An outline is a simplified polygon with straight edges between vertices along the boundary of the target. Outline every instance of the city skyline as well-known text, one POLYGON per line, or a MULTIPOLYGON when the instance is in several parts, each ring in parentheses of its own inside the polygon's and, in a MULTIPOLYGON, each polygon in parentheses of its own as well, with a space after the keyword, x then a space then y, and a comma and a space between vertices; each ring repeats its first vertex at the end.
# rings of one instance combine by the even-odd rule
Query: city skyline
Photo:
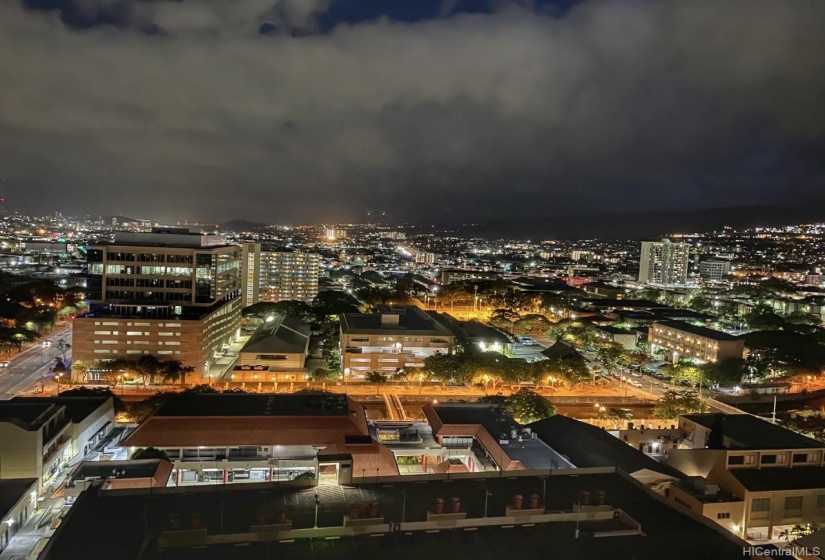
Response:
POLYGON ((0 169, 5 198, 23 212, 33 212, 45 199, 68 214, 117 212, 216 221, 240 218, 264 222, 347 222, 385 215, 399 221, 471 222, 514 221, 633 212, 694 210, 752 205, 812 206, 821 201, 823 128, 820 107, 825 45, 816 25, 825 7, 815 2, 635 3, 537 2, 532 10, 513 3, 424 3, 417 13, 405 13, 395 1, 382 8, 358 8, 354 2, 306 3, 245 0, 229 8, 218 2, 97 2, 29 0, 2 4, 0 15, 4 102, 0 107, 0 148, 6 156, 0 169))

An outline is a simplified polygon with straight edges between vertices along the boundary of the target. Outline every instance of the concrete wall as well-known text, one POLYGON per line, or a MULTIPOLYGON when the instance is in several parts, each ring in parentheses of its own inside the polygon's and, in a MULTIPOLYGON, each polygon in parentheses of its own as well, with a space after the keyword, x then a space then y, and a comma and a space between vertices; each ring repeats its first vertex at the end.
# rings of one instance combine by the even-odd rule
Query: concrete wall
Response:
POLYGON ((704 502, 675 485, 671 485, 668 494, 668 498, 672 503, 673 508, 681 511, 687 509, 698 515, 702 515, 723 527, 727 530, 735 532, 736 525, 740 530, 743 525, 746 502, 742 501, 708 502, 704 502), (720 514, 727 516, 720 519, 720 514))
POLYGON ((4 550, 11 538, 28 520, 35 512, 37 505, 37 483, 33 482, 31 486, 11 508, 5 512, 0 510, 0 544, 0 553, 4 550))
POLYGON ((674 449, 669 452, 668 459, 668 464, 689 476, 697 476, 708 477, 714 467, 718 464, 724 465, 726 458, 727 450, 705 449, 674 449))
POLYGON ((73 457, 84 453, 84 447, 89 445, 89 439, 108 423, 107 433, 114 422, 114 406, 113 399, 108 399, 94 412, 87 417, 81 423, 72 425, 72 450, 71 452, 73 457))
POLYGON ((0 478, 5 479, 30 478, 42 479, 42 457, 43 453, 42 436, 41 431, 28 431, 18 427, 9 422, 0 422, 0 458, 2 462, 0 473, 0 478))
MULTIPOLYGON (((268 367, 270 372, 274 372, 292 370, 299 370, 304 368, 305 362, 306 354, 302 353, 293 353, 277 354, 286 358, 284 359, 271 360, 265 359, 260 359, 261 354, 258 352, 241 352, 239 355, 238 365, 251 367, 260 366, 268 367)), ((236 375, 240 372, 235 371, 236 375)))

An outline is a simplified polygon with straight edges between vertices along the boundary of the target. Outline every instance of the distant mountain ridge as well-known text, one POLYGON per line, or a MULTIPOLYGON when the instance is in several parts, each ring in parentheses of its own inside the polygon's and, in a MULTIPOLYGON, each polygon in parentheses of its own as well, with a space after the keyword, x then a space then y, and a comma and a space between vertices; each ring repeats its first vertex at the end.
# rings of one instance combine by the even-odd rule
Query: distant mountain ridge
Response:
POLYGON ((464 229, 462 233, 482 237, 493 237, 537 240, 554 239, 622 238, 627 239, 656 238, 671 234, 717 231, 726 225, 738 229, 760 226, 776 226, 825 221, 825 209, 820 204, 802 208, 755 205, 740 207, 685 211, 668 211, 553 217, 549 217, 539 220, 488 222, 473 228, 464 229))
POLYGON ((268 224, 261 223, 240 219, 235 219, 222 223, 218 224, 219 231, 230 232, 255 231, 263 229, 269 226, 268 224))

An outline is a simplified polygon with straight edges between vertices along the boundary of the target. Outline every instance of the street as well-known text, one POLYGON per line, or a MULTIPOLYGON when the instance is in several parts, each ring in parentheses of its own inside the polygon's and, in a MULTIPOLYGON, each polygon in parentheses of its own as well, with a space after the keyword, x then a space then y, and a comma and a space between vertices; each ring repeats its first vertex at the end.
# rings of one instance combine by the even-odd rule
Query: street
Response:
MULTIPOLYGON (((43 346, 43 340, 50 339, 55 342, 62 338, 69 342, 71 338, 71 327, 53 331, 40 340, 37 344, 10 358, 11 364, 6 368, 0 369, 0 398, 9 399, 21 392, 28 390, 45 381, 44 376, 48 376, 48 383, 51 384, 51 371, 55 359, 60 353, 56 345, 48 346, 43 346)), ((71 351, 69 348, 65 354, 68 359, 71 355, 71 351)))

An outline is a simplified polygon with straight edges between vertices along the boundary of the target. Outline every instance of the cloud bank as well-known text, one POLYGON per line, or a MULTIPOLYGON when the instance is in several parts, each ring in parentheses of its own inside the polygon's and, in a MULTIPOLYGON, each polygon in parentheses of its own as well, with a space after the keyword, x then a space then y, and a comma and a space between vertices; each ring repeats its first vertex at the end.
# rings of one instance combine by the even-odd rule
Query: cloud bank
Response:
POLYGON ((21 210, 222 220, 235 217, 282 223, 364 220, 369 212, 420 222, 539 218, 561 215, 818 200, 825 187, 825 118, 822 100, 825 96, 825 3, 815 0, 583 1, 559 17, 542 16, 525 3, 497 2, 489 14, 461 14, 408 23, 383 18, 319 31, 318 20, 330 7, 328 0, 184 0, 178 1, 76 0, 72 17, 103 24, 69 25, 57 10, 27 10, 19 2, 0 0, 0 173, 5 179, 7 206, 21 210))

